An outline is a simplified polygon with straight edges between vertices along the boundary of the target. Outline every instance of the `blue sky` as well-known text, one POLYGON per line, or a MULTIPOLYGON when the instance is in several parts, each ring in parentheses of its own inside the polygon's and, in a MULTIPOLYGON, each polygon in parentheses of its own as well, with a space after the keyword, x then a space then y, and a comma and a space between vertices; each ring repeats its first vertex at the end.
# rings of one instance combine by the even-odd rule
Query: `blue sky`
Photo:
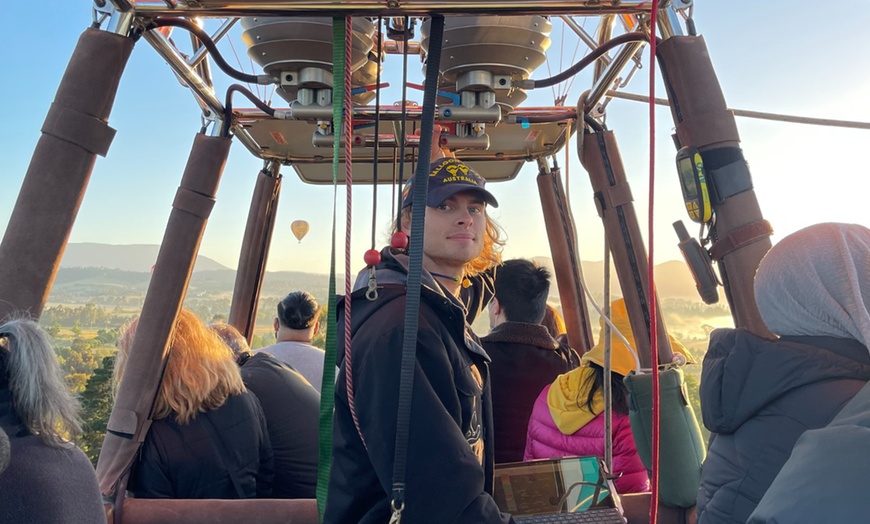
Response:
MULTIPOLYGON (((870 12, 867 0, 845 0, 821 14, 817 2, 772 0, 766 2, 698 0, 694 13, 698 30, 704 35, 727 101, 731 108, 870 122, 870 68, 863 66, 864 33, 870 12), (821 15, 831 19, 819 25, 821 15)), ((109 125, 119 130, 107 158, 99 158, 70 240, 119 244, 159 244, 193 137, 200 125, 199 111, 191 96, 144 40, 137 43, 121 84, 109 125)), ((870 223, 865 210, 870 170, 860 159, 870 147, 870 132, 740 119, 737 123, 763 212, 776 231, 775 239, 820 220, 870 223)), ((0 127, 0 183, 0 225, 5 228, 46 113, 78 37, 91 21, 90 3, 76 0, 40 1, 40 14, 27 2, 16 2, 4 7, 6 25, 0 35, 0 96, 4 101, 4 125, 0 127)), ((332 207, 332 188, 306 185, 287 167, 269 269, 327 273, 332 207), (290 233, 290 222, 299 219, 309 220, 312 230, 300 244, 290 233)), ((263 164, 237 143, 233 146, 200 253, 235 268, 255 176, 263 164)), ((530 163, 515 181, 490 185, 502 205, 492 212, 508 233, 507 258, 549 255, 535 182, 536 168, 530 163)), ((642 227, 646 231, 648 176, 648 107, 634 102, 615 100, 608 107, 607 125, 616 133, 642 227)), ((673 165, 672 122, 667 108, 657 110, 656 262, 679 258, 671 223, 685 217, 673 165)), ((602 260, 603 236, 587 176, 575 159, 571 163, 570 197, 578 225, 581 259, 602 260)), ((354 187, 352 267, 363 267, 362 254, 370 245, 372 187, 354 187)), ((568 66, 575 40, 567 36, 560 66, 560 24, 556 24, 549 55, 551 72, 568 66)), ((384 77, 394 85, 382 95, 387 103, 400 99, 398 57, 392 57, 384 77)), ((389 220, 388 188, 379 194, 378 244, 383 243, 389 220)), ((626 91, 648 93, 647 69, 637 74, 626 91)), ((591 84, 588 74, 577 78, 568 96, 570 104, 591 84)), ((526 105, 552 105, 551 89, 533 93, 526 105)), ((236 50, 246 71, 252 69, 235 29, 236 50)), ((410 81, 419 81, 420 61, 411 59, 410 81)), ((228 62, 239 67, 227 44, 223 44, 228 62)), ((549 76, 544 65, 534 75, 535 79, 549 76)), ((656 95, 665 96, 660 83, 656 95)), ((338 220, 343 224, 343 205, 338 220)))

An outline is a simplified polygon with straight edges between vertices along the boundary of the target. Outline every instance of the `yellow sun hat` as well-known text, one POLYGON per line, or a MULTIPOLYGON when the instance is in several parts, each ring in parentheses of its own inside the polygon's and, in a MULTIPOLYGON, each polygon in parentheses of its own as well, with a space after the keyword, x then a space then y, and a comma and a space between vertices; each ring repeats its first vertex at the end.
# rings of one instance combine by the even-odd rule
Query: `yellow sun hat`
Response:
MULTIPOLYGON (((611 338, 611 368, 613 372, 625 376, 636 369, 635 360, 631 352, 617 335, 613 334, 611 338)), ((636 350, 635 341, 624 299, 621 298, 611 303, 611 322, 632 346, 636 350)), ((600 327, 598 343, 582 356, 581 363, 586 364, 591 362, 604 367, 604 319, 599 320, 600 327)), ((685 357, 688 363, 694 363, 694 359, 690 352, 677 340, 668 333, 668 338, 673 352, 681 354, 685 357)))

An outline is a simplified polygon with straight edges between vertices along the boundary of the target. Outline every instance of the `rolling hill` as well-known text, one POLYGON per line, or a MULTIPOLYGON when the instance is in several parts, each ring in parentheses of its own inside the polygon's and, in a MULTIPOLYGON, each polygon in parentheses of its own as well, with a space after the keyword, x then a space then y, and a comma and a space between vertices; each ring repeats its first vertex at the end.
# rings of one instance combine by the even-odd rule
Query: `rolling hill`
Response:
MULTIPOLYGON (((67 247, 61 262, 61 268, 85 268, 96 267, 126 271, 141 272, 150 272, 152 265, 156 262, 159 249, 159 245, 144 244, 116 245, 97 243, 69 243, 67 247)), ((230 270, 227 267, 205 256, 198 256, 194 271, 221 270, 230 270)))

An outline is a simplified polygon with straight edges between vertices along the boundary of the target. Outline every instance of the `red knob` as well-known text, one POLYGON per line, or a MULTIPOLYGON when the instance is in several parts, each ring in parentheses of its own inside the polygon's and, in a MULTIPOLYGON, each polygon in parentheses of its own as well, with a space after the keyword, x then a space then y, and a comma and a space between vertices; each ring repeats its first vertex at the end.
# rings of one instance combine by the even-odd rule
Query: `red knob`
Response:
POLYGON ((375 266, 379 264, 381 260, 381 255, 379 251, 375 249, 368 249, 364 255, 364 259, 365 263, 369 266, 375 266))
POLYGON ((401 231, 398 231, 392 234, 390 243, 393 248, 398 249, 405 249, 408 245, 409 240, 407 234, 401 231))

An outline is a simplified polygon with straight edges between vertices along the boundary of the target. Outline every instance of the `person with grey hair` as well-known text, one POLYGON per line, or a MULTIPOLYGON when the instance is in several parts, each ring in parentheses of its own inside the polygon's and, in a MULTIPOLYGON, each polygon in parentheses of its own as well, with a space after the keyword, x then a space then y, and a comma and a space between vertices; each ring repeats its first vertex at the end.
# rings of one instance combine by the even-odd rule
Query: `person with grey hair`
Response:
POLYGON ((0 475, 0 523, 44 522, 69 523, 106 523, 102 500, 95 472, 87 456, 70 442, 81 430, 78 415, 79 405, 67 388, 48 335, 32 320, 19 318, 4 321, 0 326, 0 428, 9 438, 11 454, 7 468, 0 475))
POLYGON ((11 455, 11 445, 8 437, 4 430, 0 428, 0 475, 5 471, 9 464, 11 455))
MULTIPOLYGON (((792 453, 794 445, 805 431, 825 427, 870 379, 870 230, 860 225, 827 223, 810 226, 780 240, 761 261, 754 282, 755 299, 766 327, 780 338, 768 340, 743 329, 714 330, 703 366, 700 393, 704 425, 713 433, 703 468, 697 510, 698 524, 746 522, 792 453)), ((778 522, 837 522, 820 516, 778 522)), ((823 506, 834 506, 828 500, 823 506)))
POLYGON ((238 329, 231 325, 224 322, 214 322, 209 325, 210 329, 216 333, 233 352, 234 355, 238 356, 250 352, 250 347, 247 340, 238 329))

